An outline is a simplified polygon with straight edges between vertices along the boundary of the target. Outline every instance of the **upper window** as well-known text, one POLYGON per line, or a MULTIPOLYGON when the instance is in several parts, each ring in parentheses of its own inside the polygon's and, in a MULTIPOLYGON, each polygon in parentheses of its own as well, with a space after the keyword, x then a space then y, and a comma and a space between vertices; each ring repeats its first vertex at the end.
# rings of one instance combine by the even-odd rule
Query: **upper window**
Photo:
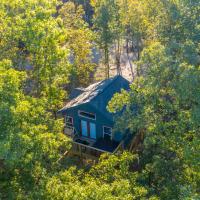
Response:
POLYGON ((95 120, 96 120, 96 115, 94 113, 84 112, 86 111, 81 111, 79 110, 78 112, 79 116, 90 119, 95 120))
POLYGON ((73 127, 73 118, 69 116, 66 116, 65 119, 65 123, 67 127, 73 127))

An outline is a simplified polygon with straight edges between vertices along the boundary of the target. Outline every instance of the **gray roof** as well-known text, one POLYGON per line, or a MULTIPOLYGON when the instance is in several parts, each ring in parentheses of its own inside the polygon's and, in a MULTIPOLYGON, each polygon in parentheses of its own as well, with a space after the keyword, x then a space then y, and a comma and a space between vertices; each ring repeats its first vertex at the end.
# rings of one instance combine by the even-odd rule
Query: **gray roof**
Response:
POLYGON ((116 91, 120 91, 123 87, 121 86, 125 86, 124 90, 125 88, 126 90, 129 86, 129 82, 121 76, 119 75, 116 76, 102 81, 93 84, 84 89, 82 93, 75 98, 68 102, 59 112, 61 112, 70 108, 71 108, 84 104, 98 101, 97 97, 103 95, 103 99, 105 99, 105 108, 107 104, 106 96, 107 96, 106 93, 110 93, 109 94, 110 95, 116 91), (120 82, 121 84, 118 83, 120 82), (106 91, 108 92, 105 92, 106 91))

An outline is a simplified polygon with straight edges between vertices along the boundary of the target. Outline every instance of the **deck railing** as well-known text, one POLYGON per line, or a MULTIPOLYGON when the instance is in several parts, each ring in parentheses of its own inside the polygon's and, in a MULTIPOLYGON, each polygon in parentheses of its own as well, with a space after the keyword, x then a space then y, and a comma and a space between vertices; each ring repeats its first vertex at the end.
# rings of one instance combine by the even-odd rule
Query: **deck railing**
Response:
POLYGON ((123 139, 114 151, 113 154, 118 152, 119 150, 123 151, 124 147, 124 141, 123 139))
POLYGON ((118 152, 119 151, 123 151, 124 145, 124 140, 122 140, 115 150, 112 153, 104 150, 93 147, 91 144, 88 145, 77 142, 75 141, 80 138, 78 135, 79 134, 73 134, 76 132, 73 127, 73 129, 65 127, 65 131, 64 131, 66 135, 70 136, 72 139, 72 146, 70 150, 66 153, 66 155, 70 154, 72 155, 76 155, 81 157, 88 158, 94 160, 98 160, 98 159, 102 153, 114 154, 118 152))
POLYGON ((88 160, 88 158, 94 160, 98 160, 98 159, 102 153, 110 153, 110 152, 99 149, 88 145, 83 144, 73 141, 72 143, 72 147, 70 151, 72 154, 77 155, 81 157, 87 158, 88 160))
MULTIPOLYGON (((124 140, 122 140, 115 150, 112 152, 111 152, 96 148, 92 146, 84 144, 77 142, 74 140, 72 142, 72 146, 71 151, 70 149, 71 154, 81 156, 79 157, 89 158, 94 160, 98 160, 98 158, 99 158, 101 154, 106 153, 110 154, 114 154, 120 151, 123 151, 124 147, 124 140)), ((76 137, 77 136, 73 137, 76 138, 76 137)))

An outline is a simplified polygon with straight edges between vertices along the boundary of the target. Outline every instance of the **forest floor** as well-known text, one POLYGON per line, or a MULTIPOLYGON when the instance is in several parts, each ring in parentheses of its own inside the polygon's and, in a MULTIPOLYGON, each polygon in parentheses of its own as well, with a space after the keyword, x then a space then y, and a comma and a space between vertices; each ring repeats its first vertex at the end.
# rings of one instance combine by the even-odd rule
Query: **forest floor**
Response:
MULTIPOLYGON (((131 82, 134 78, 136 69, 136 64, 135 66, 134 62, 136 59, 136 57, 134 53, 129 53, 129 59, 125 49, 127 48, 123 47, 121 53, 121 58, 120 60, 121 64, 121 68, 122 76, 131 82)), ((106 78, 105 70, 106 72, 104 64, 101 61, 101 54, 98 54, 98 58, 96 57, 95 59, 97 62, 98 67, 97 68, 95 74, 95 80, 102 80, 106 78)), ((115 62, 115 56, 114 51, 112 52, 111 50, 110 59, 110 77, 117 75, 117 68, 115 62)))

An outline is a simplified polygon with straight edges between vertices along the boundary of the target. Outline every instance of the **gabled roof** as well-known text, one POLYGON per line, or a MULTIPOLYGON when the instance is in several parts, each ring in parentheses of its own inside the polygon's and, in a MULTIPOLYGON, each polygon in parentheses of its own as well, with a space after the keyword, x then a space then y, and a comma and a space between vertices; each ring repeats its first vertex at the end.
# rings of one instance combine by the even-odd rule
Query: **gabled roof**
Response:
POLYGON ((78 96, 70 101, 60 110, 58 111, 60 112, 64 111, 70 108, 76 107, 83 104, 90 103, 91 105, 95 105, 96 103, 94 102, 98 102, 98 97, 102 102, 102 98, 103 100, 105 105, 102 105, 102 103, 101 103, 101 107, 103 106, 103 108, 99 108, 100 109, 103 111, 104 109, 103 110, 104 106, 106 108, 108 100, 108 96, 114 96, 112 95, 116 92, 120 92, 121 89, 128 89, 129 85, 129 82, 121 76, 119 75, 116 76, 99 82, 98 82, 91 85, 84 89, 82 93, 78 96))

